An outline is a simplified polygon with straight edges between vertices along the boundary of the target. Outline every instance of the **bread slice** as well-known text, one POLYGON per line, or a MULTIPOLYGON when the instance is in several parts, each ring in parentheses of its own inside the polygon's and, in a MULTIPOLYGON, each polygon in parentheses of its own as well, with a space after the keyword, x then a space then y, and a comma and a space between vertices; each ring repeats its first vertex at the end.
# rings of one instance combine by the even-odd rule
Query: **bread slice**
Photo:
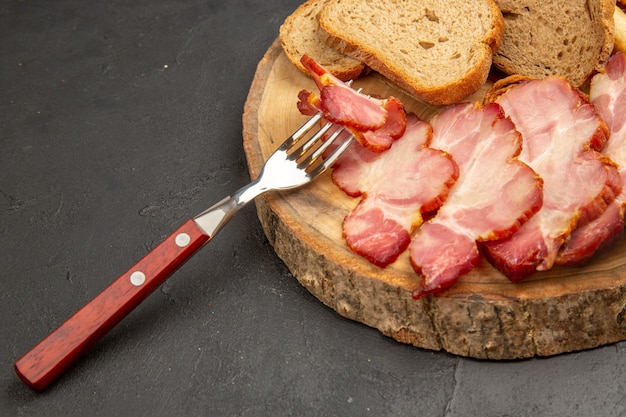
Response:
POLYGON ((448 104, 460 101, 479 89, 486 81, 492 61, 492 54, 499 46, 503 32, 502 14, 492 0, 375 0, 332 0, 324 6, 319 16, 319 23, 324 41, 332 47, 363 62, 418 99, 431 104, 448 104))
POLYGON ((614 40, 613 26, 614 0, 495 0, 502 11, 505 23, 505 31, 501 47, 493 58, 494 65, 509 74, 517 74, 541 78, 553 75, 566 77, 574 86, 581 87, 586 83, 595 70, 601 67, 612 52, 614 40))
POLYGON ((300 58, 305 54, 310 56, 335 76, 343 81, 350 80, 356 78, 364 71, 365 65, 361 62, 345 55, 327 46, 318 35, 319 27, 317 18, 320 11, 328 0, 308 0, 297 8, 281 25, 279 35, 284 52, 290 61, 301 71, 309 77, 309 71, 300 63, 300 58))

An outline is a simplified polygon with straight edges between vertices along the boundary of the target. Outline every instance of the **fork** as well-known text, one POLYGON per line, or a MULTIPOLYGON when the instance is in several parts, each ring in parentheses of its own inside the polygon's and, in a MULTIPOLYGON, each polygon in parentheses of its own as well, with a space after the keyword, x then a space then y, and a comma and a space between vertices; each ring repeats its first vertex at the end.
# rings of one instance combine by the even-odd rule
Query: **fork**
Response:
POLYGON ((17 374, 25 384, 35 390, 43 390, 153 292, 178 268, 216 235, 239 210, 262 193, 272 190, 286 190, 296 188, 308 183, 321 174, 336 161, 352 142, 352 135, 333 150, 328 149, 344 129, 336 128, 327 140, 322 140, 335 125, 328 123, 313 133, 314 126, 323 119, 320 112, 310 118, 280 145, 266 162, 257 178, 250 183, 193 218, 188 220, 132 267, 114 281, 98 295, 55 330, 43 339, 15 363, 14 368, 17 374))

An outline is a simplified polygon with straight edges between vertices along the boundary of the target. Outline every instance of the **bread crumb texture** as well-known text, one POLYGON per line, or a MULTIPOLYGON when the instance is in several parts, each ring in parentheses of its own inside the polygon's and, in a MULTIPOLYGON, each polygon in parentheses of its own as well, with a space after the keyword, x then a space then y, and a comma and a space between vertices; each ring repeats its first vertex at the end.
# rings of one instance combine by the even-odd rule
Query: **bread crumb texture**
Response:
POLYGON ((338 21, 349 29, 356 42, 366 37, 369 41, 368 49, 376 50, 382 59, 386 58, 390 63, 396 61, 399 68, 410 68, 418 74, 428 74, 433 84, 448 79, 454 79, 464 74, 467 64, 472 65, 479 57, 475 52, 476 44, 482 40, 484 33, 480 11, 476 15, 470 7, 460 10, 445 7, 445 2, 439 1, 429 7, 418 2, 404 1, 398 2, 408 5, 394 13, 387 13, 388 2, 367 1, 368 9, 366 14, 361 10, 346 10, 345 14, 337 16, 338 21), (460 62, 459 64, 433 71, 429 64, 434 61, 460 62), (418 60, 423 61, 424 66, 412 66, 418 60), (375 36, 370 35, 379 32, 384 32, 383 36, 375 36), (478 28, 473 24, 478 22, 478 28))
POLYGON ((320 26, 327 35, 325 41, 331 46, 365 63, 412 93, 419 95, 423 92, 451 89, 455 99, 469 94, 485 81, 493 50, 498 48, 502 34, 502 16, 492 0, 469 0, 457 1, 425 0, 421 1, 399 0, 335 0, 326 5, 320 15, 320 26))
POLYGON ((570 0, 566 2, 551 0, 522 1, 516 0, 495 0, 502 12, 505 23, 505 30, 502 45, 493 59, 495 65, 509 74, 518 74, 541 78, 553 75, 564 76, 577 86, 584 84, 598 67, 608 58, 613 46, 613 37, 612 18, 614 3, 606 0, 570 0))

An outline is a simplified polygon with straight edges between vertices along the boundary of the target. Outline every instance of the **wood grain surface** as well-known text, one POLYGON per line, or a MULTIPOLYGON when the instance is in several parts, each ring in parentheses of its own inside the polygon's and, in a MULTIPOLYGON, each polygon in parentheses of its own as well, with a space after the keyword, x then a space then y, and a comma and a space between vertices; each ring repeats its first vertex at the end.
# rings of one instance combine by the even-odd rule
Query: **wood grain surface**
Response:
MULTIPOLYGON (((269 194, 256 199, 258 215, 271 245, 299 282, 322 302, 344 316, 373 327, 398 341, 433 350, 445 350, 451 353, 475 358, 510 359, 550 355, 591 348, 626 339, 626 241, 622 238, 609 249, 595 256, 587 266, 575 268, 556 267, 549 271, 536 274, 522 283, 513 284, 483 260, 473 271, 462 277, 456 285, 437 296, 429 296, 417 301, 412 299, 410 292, 420 284, 420 278, 410 266, 407 252, 386 269, 379 268, 349 251, 341 235, 342 220, 359 201, 346 196, 332 183, 328 174, 304 188, 292 192, 269 194)), ((271 152, 306 119, 296 109, 297 93, 304 88, 316 91, 313 81, 295 69, 282 52, 277 39, 259 64, 247 100, 243 117, 245 151, 251 176, 255 178, 271 152)), ((407 110, 427 120, 437 112, 437 108, 417 102, 374 73, 353 83, 367 94, 385 96, 394 95, 403 101, 407 110)), ((472 96, 469 100, 480 100, 483 91, 472 96)))

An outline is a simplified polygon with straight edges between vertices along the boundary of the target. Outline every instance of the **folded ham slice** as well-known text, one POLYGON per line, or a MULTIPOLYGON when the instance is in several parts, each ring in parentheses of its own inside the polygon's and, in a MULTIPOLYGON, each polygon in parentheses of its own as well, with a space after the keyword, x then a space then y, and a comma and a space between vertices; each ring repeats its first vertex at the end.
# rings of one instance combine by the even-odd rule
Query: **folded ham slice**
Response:
POLYGON ((362 146, 374 152, 382 152, 390 148, 393 142, 404 134, 406 123, 406 116, 402 102, 393 96, 382 100, 359 93, 333 75, 308 55, 303 55, 301 61, 312 77, 320 91, 320 96, 306 90, 300 91, 298 107, 301 113, 310 114, 321 111, 326 119, 336 124, 346 126, 362 146))
POLYGON ((607 125, 581 93, 562 78, 551 77, 543 80, 526 80, 506 89, 496 100, 515 124, 523 138, 523 149, 519 158, 533 168, 544 180, 544 203, 540 211, 516 233, 508 238, 485 244, 486 258, 512 281, 519 281, 539 270, 546 270, 552 268, 560 248, 577 224, 588 222, 602 214, 621 189, 621 180, 613 163, 599 152, 605 144, 609 133, 607 125))
POLYGON ((419 298, 427 294, 440 292, 454 284, 460 276, 470 271, 479 259, 479 252, 476 241, 485 241, 507 237, 512 234, 539 210, 542 204, 542 181, 533 170, 516 158, 521 149, 521 138, 511 121, 505 117, 499 105, 491 103, 482 108, 476 104, 460 104, 445 108, 432 121, 434 135, 430 146, 447 151, 459 165, 460 176, 445 202, 434 218, 423 224, 416 232, 409 247, 411 264, 423 278, 420 288, 413 292, 414 298, 419 298))
POLYGON ((355 143, 334 163, 332 175, 333 181, 350 196, 362 196, 360 203, 343 221, 343 235, 352 251, 364 257, 377 266, 384 267, 393 262, 409 246, 411 231, 422 223, 422 213, 437 209, 446 197, 449 189, 458 177, 457 166, 448 154, 427 147, 432 137, 432 130, 429 124, 419 120, 415 115, 408 115, 405 134, 393 144, 391 148, 383 153, 376 153, 363 148, 355 143))
MULTIPOLYGON (((609 59, 602 73, 595 75, 591 82, 590 91, 590 100, 610 128, 610 136, 608 142, 602 152, 618 164, 622 182, 626 184, 626 54, 618 53, 609 59)), ((623 234, 624 224, 624 213, 626 206, 626 193, 623 189, 615 200, 603 214, 597 219, 576 229, 562 248, 556 262, 563 265, 578 265, 585 262, 596 252, 623 234)))

